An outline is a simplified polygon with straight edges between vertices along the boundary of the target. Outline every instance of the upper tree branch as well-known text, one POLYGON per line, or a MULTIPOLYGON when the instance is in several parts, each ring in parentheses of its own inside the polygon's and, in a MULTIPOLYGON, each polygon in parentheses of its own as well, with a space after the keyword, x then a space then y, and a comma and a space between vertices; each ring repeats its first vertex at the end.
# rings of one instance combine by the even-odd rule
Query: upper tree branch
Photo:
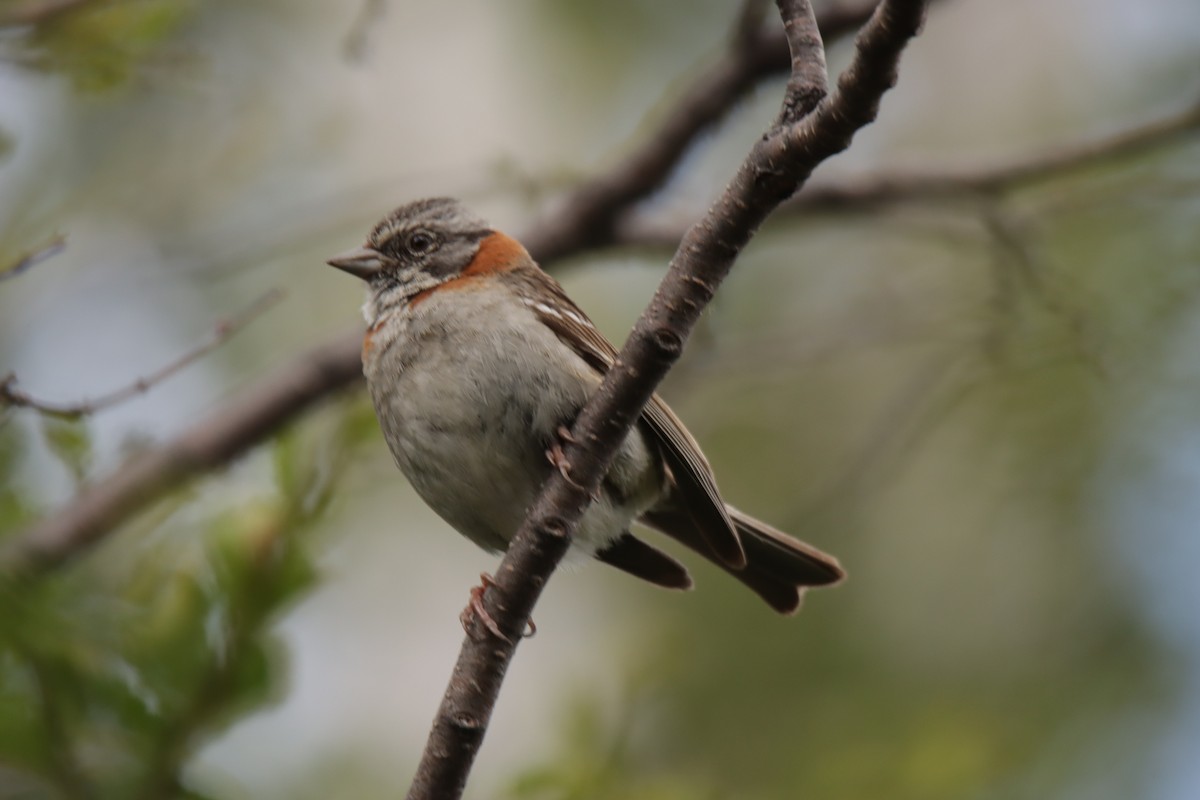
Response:
MULTIPOLYGON (((725 116, 733 106, 763 79, 788 71, 790 62, 787 41, 782 31, 763 31, 741 21, 729 49, 720 60, 692 82, 657 129, 611 170, 575 190, 561 203, 553 216, 524 237, 527 248, 544 264, 583 249, 602 245, 611 241, 615 224, 635 203, 651 194, 669 177, 698 135, 725 116)), ((868 19, 875 4, 868 2, 843 2, 831 6, 822 14, 820 25, 827 38, 842 38, 868 19)), ((825 69, 822 55, 820 69, 825 69)))
MULTIPOLYGON (((102 537, 134 513, 192 477, 222 467, 325 398, 362 379, 359 350, 361 332, 355 330, 295 358, 272 376, 251 387, 242 397, 163 444, 134 457, 75 497, 67 506, 29 529, 0 553, 0 565, 26 572, 56 566, 102 537), (193 445, 203 441, 207 449, 203 457, 196 457, 193 445)), ((731 50, 691 85, 657 129, 608 172, 588 181, 571 193, 557 211, 522 237, 531 253, 542 265, 611 241, 613 224, 634 203, 661 185, 699 134, 727 113, 758 82, 789 69, 788 47, 782 33, 759 32, 756 36, 737 36, 731 50)), ((871 15, 872 4, 860 0, 832 4, 819 18, 827 39, 846 35, 871 15)))
MULTIPOLYGON (((790 46, 790 75, 776 127, 781 129, 795 125, 812 111, 828 95, 828 75, 821 32, 815 18, 810 12, 796 13, 800 9, 792 9, 792 13, 784 12, 784 31, 790 46)), ((793 3, 780 3, 782 10, 793 3)))
POLYGON ((792 194, 820 162, 848 146, 853 133, 874 119, 881 95, 894 83, 900 51, 920 27, 925 4, 920 0, 883 0, 857 39, 855 56, 832 97, 821 99, 803 94, 824 83, 820 36, 812 36, 812 12, 807 0, 778 0, 796 67, 778 122, 756 143, 727 188, 701 221, 689 230, 671 262, 667 274, 600 387, 577 418, 564 453, 570 465, 570 479, 555 471, 543 488, 496 573, 495 583, 484 596, 485 608, 507 637, 495 638, 477 621, 467 635, 409 794, 409 800, 427 800, 459 797, 487 726, 504 673, 544 584, 568 547, 570 536, 616 451, 659 382, 680 355, 684 342, 736 257, 768 214, 792 194))

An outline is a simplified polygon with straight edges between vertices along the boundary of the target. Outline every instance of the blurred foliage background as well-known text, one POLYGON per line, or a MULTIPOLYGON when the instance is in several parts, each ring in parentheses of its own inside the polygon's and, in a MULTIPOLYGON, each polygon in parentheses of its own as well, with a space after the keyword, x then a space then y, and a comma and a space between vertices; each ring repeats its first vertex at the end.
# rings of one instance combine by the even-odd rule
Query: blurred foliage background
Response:
MULTIPOLYGON (((662 593, 602 567, 564 569, 536 612, 541 634, 521 647, 469 789, 469 798, 812 798, 1200 798, 1200 540, 1193 529, 1200 512, 1200 140, 1194 135, 1134 158, 1114 159, 996 196, 777 218, 753 241, 664 392, 706 448, 730 501, 839 555, 852 577, 841 589, 812 594, 799 618, 779 619, 730 580, 693 562, 698 588, 689 594, 662 593)), ((322 265, 397 203, 430 193, 459 195, 516 233, 570 184, 605 167, 666 111, 685 77, 721 52, 737 7, 717 2, 324 3, 271 0, 0 0, 0 265, 66 233, 65 251, 0 283, 0 369, 37 397, 66 401, 99 395, 167 363, 264 290, 281 286, 287 299, 210 356, 144 395, 80 421, 0 409, 0 537, 13 537, 136 449, 175 433, 302 348, 354 324, 361 288, 322 265)), ((81 559, 43 579, 0 584, 0 798, 300 798, 397 796, 406 786, 462 636, 456 619, 475 574, 495 564, 425 510, 392 466, 361 392, 328 402, 269 445, 153 506, 81 559)), ((1186 107, 1200 96, 1200 7, 1191 0, 944 0, 908 53, 879 121, 816 177, 827 182, 895 169, 974 168, 1135 127, 1186 107)), ((766 83, 699 147, 646 212, 680 225, 703 210, 778 104, 779 82, 766 83)), ((652 247, 599 252, 552 266, 576 299, 618 341, 653 290, 669 253, 652 247)), ((831 67, 845 65, 847 43, 831 48, 831 67)))

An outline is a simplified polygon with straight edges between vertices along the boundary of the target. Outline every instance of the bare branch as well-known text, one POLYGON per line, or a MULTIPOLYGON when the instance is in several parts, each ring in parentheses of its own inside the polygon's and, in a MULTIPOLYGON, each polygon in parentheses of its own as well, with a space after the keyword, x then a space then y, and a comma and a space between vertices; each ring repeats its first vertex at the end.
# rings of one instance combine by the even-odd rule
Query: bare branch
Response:
MULTIPOLYGON (((361 380, 360 330, 356 329, 295 358, 271 377, 256 384, 226 408, 192 426, 177 437, 125 463, 59 511, 21 534, 22 542, 10 546, 0 559, 23 571, 52 568, 81 551, 149 503, 203 471, 219 468, 328 396, 361 380), (204 457, 191 458, 195 442, 204 442, 204 457), (22 564, 23 553, 34 560, 22 564)), ((725 114, 760 81, 785 71, 790 61, 783 33, 764 33, 756 45, 739 48, 736 56, 728 54, 694 83, 656 131, 617 166, 575 190, 558 211, 521 237, 532 254, 542 265, 611 242, 612 228, 587 226, 591 220, 612 220, 625 213, 634 202, 657 188, 679 162, 687 147, 704 129, 725 114)), ((832 5, 820 18, 826 39, 845 36, 870 15, 873 5, 858 0, 832 5)))
POLYGON ((1008 309, 1004 306, 1013 304, 1014 284, 1019 281, 1029 289, 1033 297, 1049 314, 1058 319, 1069 333, 1073 352, 1097 377, 1103 378, 1109 375, 1103 355, 1093 344, 1092 326, 1085 307, 1073 301, 1069 292, 1051 285, 1050 270, 1014 220, 997 208, 988 208, 983 211, 982 220, 985 229, 999 249, 998 280, 1009 282, 1008 288, 1003 285, 997 295, 1000 314, 993 331, 985 338, 984 346, 994 354, 999 350, 1005 329, 1003 315, 1008 309))
POLYGON ((553 471, 517 534, 483 598, 484 607, 505 635, 496 638, 477 620, 467 635, 408 796, 409 800, 427 800, 460 797, 494 707, 500 683, 543 586, 569 545, 570 536, 616 451, 659 382, 681 354, 684 342, 737 256, 762 221, 803 183, 818 163, 847 146, 854 132, 874 119, 881 95, 894 83, 899 54, 921 25, 925 4, 922 0, 883 0, 857 40, 855 59, 839 83, 837 93, 792 125, 788 107, 800 109, 817 69, 821 40, 812 38, 812 9, 803 0, 777 0, 800 78, 793 74, 779 122, 756 143, 727 188, 702 220, 687 232, 671 263, 667 274, 602 384, 577 417, 565 450, 571 477, 553 471))
POLYGON ((110 408, 147 391, 200 359, 220 346, 247 325, 285 297, 282 289, 274 288, 259 297, 246 308, 232 316, 218 322, 205 340, 148 375, 140 377, 127 385, 95 398, 73 403, 56 403, 37 399, 17 388, 17 378, 12 372, 0 381, 0 404, 33 409, 45 415, 67 419, 77 419, 110 408))
POLYGON ((56 234, 39 246, 24 253, 7 266, 0 268, 0 281, 10 279, 28 270, 44 261, 57 255, 65 249, 67 238, 65 234, 56 234))

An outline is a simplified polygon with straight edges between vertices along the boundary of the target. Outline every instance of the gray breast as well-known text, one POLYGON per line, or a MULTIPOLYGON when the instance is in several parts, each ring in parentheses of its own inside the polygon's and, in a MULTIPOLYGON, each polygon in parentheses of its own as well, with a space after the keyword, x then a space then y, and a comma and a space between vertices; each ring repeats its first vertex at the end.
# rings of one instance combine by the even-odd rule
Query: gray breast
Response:
POLYGON ((374 345, 366 365, 370 392, 386 438, 397 463, 424 500, 452 526, 490 551, 503 548, 524 516, 525 511, 550 468, 544 454, 558 425, 570 422, 599 379, 521 305, 465 289, 443 298, 435 294, 411 310, 402 309, 403 325, 387 326, 396 335, 374 345))

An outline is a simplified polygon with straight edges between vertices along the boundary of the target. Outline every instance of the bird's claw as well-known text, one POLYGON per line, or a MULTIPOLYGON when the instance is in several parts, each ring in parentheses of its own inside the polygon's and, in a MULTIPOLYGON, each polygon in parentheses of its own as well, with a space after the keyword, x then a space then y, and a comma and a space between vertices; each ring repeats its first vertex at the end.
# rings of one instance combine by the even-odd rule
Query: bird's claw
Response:
MULTIPOLYGON (((480 585, 471 588, 468 605, 462 611, 459 618, 465 632, 471 634, 471 623, 473 619, 478 619, 492 635, 511 645, 512 641, 500 629, 498 624, 483 606, 483 597, 488 588, 495 586, 495 580, 491 575, 485 572, 480 574, 480 585)), ((530 638, 536 634, 537 627, 533 620, 529 619, 527 623, 528 630, 522 634, 522 638, 530 638)))
POLYGON ((578 489, 584 488, 572 478, 570 472, 570 464, 565 455, 562 446, 560 442, 554 441, 546 451, 546 457, 550 464, 555 467, 563 478, 572 486, 578 489))
POLYGON ((480 574, 480 585, 472 587, 469 594, 469 602, 461 613, 459 618, 465 632, 471 633, 471 622, 477 618, 491 634, 503 641, 511 643, 510 639, 505 636, 494 619, 483 606, 482 599, 487 589, 496 584, 492 576, 485 572, 480 574))
MULTIPOLYGON (((547 460, 557 469, 562 477, 572 486, 577 489, 582 490, 583 486, 572 478, 570 471, 570 464, 563 451, 562 442, 577 444, 578 440, 574 437, 569 429, 564 425, 559 425, 555 432, 557 438, 546 451, 547 460)), ((600 500, 600 489, 591 491, 591 498, 593 502, 600 500)))

